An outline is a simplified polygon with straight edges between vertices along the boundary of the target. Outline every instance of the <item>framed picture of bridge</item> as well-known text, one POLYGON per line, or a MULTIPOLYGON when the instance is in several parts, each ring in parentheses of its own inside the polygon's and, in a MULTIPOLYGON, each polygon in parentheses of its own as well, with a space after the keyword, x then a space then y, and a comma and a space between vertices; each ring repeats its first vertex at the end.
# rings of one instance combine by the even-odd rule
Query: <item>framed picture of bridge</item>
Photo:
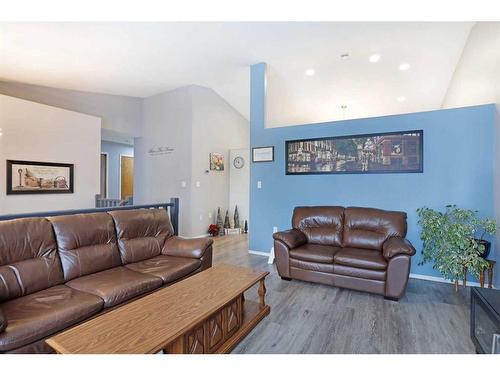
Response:
POLYGON ((74 164, 69 164, 31 161, 7 160, 7 194, 42 194, 65 193, 73 193, 74 189, 73 185, 74 177, 74 164))
POLYGON ((319 174, 358 174, 381 173, 423 173, 423 130, 405 131, 319 138, 312 139, 290 140, 285 142, 286 175, 319 174))

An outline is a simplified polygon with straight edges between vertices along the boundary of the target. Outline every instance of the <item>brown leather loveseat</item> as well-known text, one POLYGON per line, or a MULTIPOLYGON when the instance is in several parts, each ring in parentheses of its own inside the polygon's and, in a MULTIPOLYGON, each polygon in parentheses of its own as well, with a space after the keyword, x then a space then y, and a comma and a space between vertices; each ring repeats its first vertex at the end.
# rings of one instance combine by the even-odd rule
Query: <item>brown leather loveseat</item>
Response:
POLYGON ((75 324, 210 267, 212 263, 212 239, 183 239, 175 236, 166 209, 135 209, 128 210, 58 216, 43 218, 24 218, 0 222, 0 352, 17 353, 51 352, 44 339, 75 324))
POLYGON ((405 237, 407 232, 406 213, 369 208, 325 206, 315 207, 296 207, 293 212, 292 229, 274 234, 274 252, 279 275, 286 280, 295 279, 326 284, 384 295, 388 299, 397 300, 404 295, 409 277, 411 258, 415 253, 415 249, 405 237))

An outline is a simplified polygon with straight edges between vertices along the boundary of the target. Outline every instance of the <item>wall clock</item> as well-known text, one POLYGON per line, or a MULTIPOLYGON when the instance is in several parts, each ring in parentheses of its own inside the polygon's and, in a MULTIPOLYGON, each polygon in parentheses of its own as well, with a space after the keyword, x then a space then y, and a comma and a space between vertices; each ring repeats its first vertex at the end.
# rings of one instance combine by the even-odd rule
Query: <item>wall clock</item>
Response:
POLYGON ((238 156, 234 158, 233 163, 234 167, 238 169, 244 168, 243 167, 245 162, 243 158, 244 157, 238 156))

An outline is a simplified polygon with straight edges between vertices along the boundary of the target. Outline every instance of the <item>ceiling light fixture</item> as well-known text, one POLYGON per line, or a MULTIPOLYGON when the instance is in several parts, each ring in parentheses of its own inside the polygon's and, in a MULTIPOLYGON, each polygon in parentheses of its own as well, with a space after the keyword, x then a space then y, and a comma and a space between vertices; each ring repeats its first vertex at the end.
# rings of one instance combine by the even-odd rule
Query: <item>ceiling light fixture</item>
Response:
POLYGON ((375 63, 379 61, 381 57, 379 54, 374 54, 369 57, 369 61, 372 63, 375 63))
POLYGON ((406 97, 404 96, 398 96, 396 99, 397 101, 402 103, 402 102, 406 101, 406 97))
POLYGON ((306 70, 305 73, 308 76, 314 76, 315 74, 315 70, 311 68, 310 68, 306 70))
POLYGON ((346 60, 350 57, 349 53, 343 53, 345 54, 341 54, 340 57, 342 60, 346 60))
POLYGON ((0 128, 0 137, 3 135, 2 130, 2 128, 0 128))
POLYGON ((399 66, 399 70, 401 71, 405 71, 409 69, 410 68, 410 64, 406 63, 401 63, 399 66))

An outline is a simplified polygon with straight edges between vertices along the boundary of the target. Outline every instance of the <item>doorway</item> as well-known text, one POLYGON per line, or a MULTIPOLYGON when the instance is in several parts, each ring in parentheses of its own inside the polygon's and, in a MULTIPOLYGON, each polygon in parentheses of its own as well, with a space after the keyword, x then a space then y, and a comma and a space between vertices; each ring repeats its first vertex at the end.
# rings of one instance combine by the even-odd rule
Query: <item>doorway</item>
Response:
POLYGON ((128 198, 133 196, 134 171, 134 157, 124 155, 120 155, 120 199, 124 200, 128 198))

